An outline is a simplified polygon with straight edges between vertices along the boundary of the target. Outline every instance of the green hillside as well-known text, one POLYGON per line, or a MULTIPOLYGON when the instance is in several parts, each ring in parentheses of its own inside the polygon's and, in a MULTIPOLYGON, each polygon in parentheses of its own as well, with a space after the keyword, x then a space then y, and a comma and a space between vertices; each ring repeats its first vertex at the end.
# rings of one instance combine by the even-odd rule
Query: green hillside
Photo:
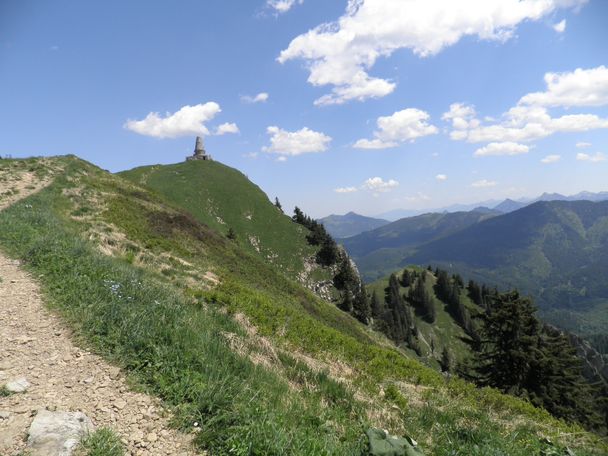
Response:
POLYGON ((350 211, 349 213, 342 215, 332 215, 319 219, 318 221, 323 224, 329 233, 335 238, 345 238, 357 235, 363 232, 372 230, 388 224, 390 222, 386 220, 363 216, 350 211))
MULTIPOLYGON (((418 314, 414 314, 416 325, 419 335, 421 354, 419 358, 426 364, 436 369, 440 369, 439 363, 443 349, 447 347, 454 357, 455 361, 462 362, 470 355, 470 348, 466 341, 470 339, 450 314, 447 309, 447 304, 441 301, 436 295, 434 288, 437 279, 432 273, 427 272, 426 288, 433 301, 436 311, 436 320, 431 324, 418 314)), ((389 282, 388 276, 367 285, 369 293, 374 293, 382 299, 389 282)), ((460 295, 465 305, 473 314, 479 311, 464 292, 460 295)), ((402 295, 407 295, 410 288, 401 286, 400 291, 402 295)), ((408 270, 422 272, 422 268, 411 266, 408 270)), ((414 356, 414 352, 409 353, 414 356)))
POLYGON ((304 271, 304 260, 313 256, 316 250, 309 246, 305 239, 307 231, 304 227, 293 223, 290 217, 285 215, 271 203, 267 195, 241 172, 215 161, 189 161, 172 165, 142 167, 120 173, 119 175, 156 192, 169 202, 174 203, 186 210, 200 222, 220 233, 226 234, 230 228, 235 232, 239 245, 267 262, 278 266, 282 270, 293 277, 304 271))
MULTIPOLYGON (((608 451, 608 445, 598 437, 550 416, 546 411, 489 388, 478 389, 460 379, 443 377, 336 307, 316 296, 282 273, 285 265, 268 261, 243 241, 235 242, 226 237, 226 226, 233 224, 238 237, 246 233, 249 219, 241 220, 245 207, 233 202, 233 221, 201 223, 205 209, 196 216, 183 208, 196 206, 186 184, 173 199, 138 184, 146 173, 133 181, 108 173, 73 156, 46 160, 1 160, 0 167, 16 175, 25 169, 37 173, 52 165, 56 178, 47 188, 0 212, 0 247, 15 259, 20 259, 42 285, 48 303, 75 332, 78 342, 128 371, 133 386, 159 396, 175 415, 174 426, 191 431, 193 421, 201 424, 194 443, 216 455, 366 455, 364 431, 371 426, 414 437, 426 455, 485 455, 540 456, 545 445, 540 439, 548 437, 564 450, 567 444, 579 456, 603 455, 608 451)), ((180 171, 196 174, 205 164, 167 166, 181 179, 180 171)), ((215 162, 208 168, 237 173, 215 162)), ((239 197, 256 201, 258 197, 244 194, 239 197)), ((259 213, 251 208, 252 220, 259 213)))
POLYGON ((472 211, 468 212, 442 213, 432 213, 401 219, 371 231, 363 233, 340 241, 355 260, 363 277, 367 281, 373 281, 388 274, 403 265, 402 260, 414 247, 449 235, 481 221, 492 217, 497 214, 483 212, 472 211))
POLYGON ((495 283, 505 288, 516 287, 526 294, 533 296, 545 315, 561 326, 582 334, 605 332, 608 328, 608 284, 605 279, 608 274, 608 202, 570 201, 537 202, 519 210, 478 223, 453 234, 420 246, 402 259, 402 264, 437 264, 487 283, 495 283))

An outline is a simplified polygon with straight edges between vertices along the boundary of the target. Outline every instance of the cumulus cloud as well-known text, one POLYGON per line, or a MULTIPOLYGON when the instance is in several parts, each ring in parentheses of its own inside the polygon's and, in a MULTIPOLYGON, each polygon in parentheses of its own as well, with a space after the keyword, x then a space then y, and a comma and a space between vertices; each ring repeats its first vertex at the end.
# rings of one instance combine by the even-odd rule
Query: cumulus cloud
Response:
POLYGON ((339 193, 351 193, 356 192, 359 190, 355 187, 351 186, 352 187, 342 187, 334 189, 334 192, 339 193))
POLYGON ((479 180, 472 183, 471 186, 475 188, 486 188, 493 187, 497 185, 497 181, 492 181, 485 179, 481 179, 483 180, 479 180))
POLYGON ((396 112, 389 116, 382 116, 377 119, 377 129, 374 133, 375 139, 360 139, 354 145, 355 148, 368 149, 379 149, 395 147, 401 142, 412 141, 420 137, 436 134, 438 131, 437 127, 428 123, 430 116, 424 111, 412 107, 396 112))
POLYGON ((366 180, 362 185, 362 189, 368 190, 377 193, 381 193, 388 192, 399 186, 399 182, 393 179, 386 181, 379 177, 373 177, 366 180))
POLYGON ((474 152, 474 156, 478 157, 489 156, 511 155, 515 155, 524 154, 529 152, 529 147, 525 145, 513 142, 492 142, 485 146, 478 149, 474 152))
POLYGON ((245 103, 256 103, 265 102, 269 99, 269 94, 265 92, 261 92, 253 96, 246 95, 242 96, 241 95, 241 100, 245 103))
POLYGON ((348 101, 382 97, 394 91, 396 84, 392 81, 371 76, 369 72, 379 58, 388 57, 399 49, 408 49, 420 57, 431 56, 456 43, 466 36, 473 36, 483 40, 505 41, 512 37, 518 25, 524 21, 536 21, 561 8, 577 7, 585 4, 587 0, 472 0, 451 1, 434 0, 349 0, 344 15, 334 22, 322 24, 292 40, 288 47, 279 54, 278 61, 282 63, 299 58, 305 61, 310 72, 308 82, 316 86, 333 85, 332 91, 315 101, 317 105, 341 104, 348 101))
POLYGON ((266 5, 270 8, 274 10, 277 14, 281 14, 286 12, 290 10, 295 4, 302 4, 304 0, 267 0, 266 5))
POLYGON ((588 142, 578 142, 577 144, 576 142, 576 147, 579 148, 587 148, 592 146, 592 144, 588 142))
POLYGON ((558 33, 562 33, 565 31, 566 27, 566 20, 564 19, 558 23, 553 25, 553 29, 558 33))
POLYGON ((544 164, 549 164, 558 162, 561 158, 561 156, 556 154, 546 155, 543 159, 539 160, 544 164))
MULTIPOLYGON (((559 117, 552 117, 546 107, 517 105, 502 115, 502 120, 491 124, 484 124, 470 114, 466 117, 456 117, 452 119, 453 126, 456 121, 458 125, 449 133, 452 140, 465 140, 470 143, 489 142, 526 142, 541 139, 559 132, 582 132, 597 129, 608 128, 608 119, 602 118, 594 114, 570 114, 559 117)), ((450 112, 444 114, 443 119, 449 119, 450 112)), ((475 110, 469 105, 470 112, 475 110)))
POLYGON ((444 174, 437 174, 435 177, 436 180, 441 182, 446 181, 448 177, 444 174))
POLYGON ((239 133, 239 129, 237 125, 234 123, 224 123, 220 125, 216 128, 215 135, 234 134, 239 133))
POLYGON ((599 152, 595 153, 597 154, 592 155, 584 153, 577 153, 576 158, 577 160, 581 161, 585 161, 594 163, 606 161, 607 157, 603 154, 599 152))
MULTIPOLYGON (((545 74, 546 91, 527 94, 520 99, 517 105, 508 110, 497 120, 485 117, 483 122, 479 119, 473 106, 461 103, 451 104, 449 111, 443 114, 442 119, 451 123, 452 129, 449 136, 454 140, 465 140, 471 143, 491 142, 496 143, 517 143, 535 141, 560 132, 582 132, 591 130, 608 128, 608 118, 603 118, 595 114, 581 113, 568 114, 555 117, 549 112, 549 108, 559 107, 566 108, 608 105, 608 68, 602 66, 591 69, 577 69, 571 72, 545 74)), ((480 148, 479 153, 487 152, 486 148, 480 148)), ((523 153, 523 146, 518 149, 523 153)))
POLYGON ((269 153, 275 153, 286 156, 295 156, 307 153, 311 153, 322 152, 326 150, 332 138, 320 132, 317 132, 305 127, 297 131, 292 132, 284 130, 276 126, 269 126, 266 131, 270 136, 270 146, 263 147, 263 151, 269 153))
POLYGON ((546 73, 544 77, 546 88, 545 92, 536 92, 528 94, 521 98, 518 104, 551 107, 559 107, 602 106, 608 104, 608 68, 603 65, 595 68, 587 69, 578 68, 571 72, 555 73, 546 73))
POLYGON ((190 106, 185 106, 173 114, 167 112, 164 117, 156 112, 151 112, 142 120, 128 120, 124 125, 125 128, 139 134, 159 138, 173 138, 181 136, 198 135, 209 135, 209 130, 204 124, 213 119, 221 110, 219 104, 212 102, 190 106))

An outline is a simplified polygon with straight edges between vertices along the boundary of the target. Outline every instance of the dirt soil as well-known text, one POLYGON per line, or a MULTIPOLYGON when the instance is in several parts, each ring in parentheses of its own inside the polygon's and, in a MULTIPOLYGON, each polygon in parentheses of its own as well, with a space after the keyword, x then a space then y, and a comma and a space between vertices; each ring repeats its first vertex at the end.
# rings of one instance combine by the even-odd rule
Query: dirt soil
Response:
MULTIPOLYGON (((99 357, 75 345, 70 332, 58 317, 45 307, 39 285, 16 261, 9 258, 0 251, 0 386, 11 380, 24 377, 31 384, 28 391, 0 397, 0 455, 16 455, 26 450, 27 431, 37 410, 83 411, 97 427, 109 427, 121 437, 129 455, 197 455, 191 446, 192 434, 184 434, 169 427, 170 416, 157 399, 130 389, 121 370, 109 364, 99 357)), ((0 210, 46 186, 50 180, 38 181, 28 172, 0 182, 0 210), (5 191, 18 188, 18 192, 7 197, 5 191)))

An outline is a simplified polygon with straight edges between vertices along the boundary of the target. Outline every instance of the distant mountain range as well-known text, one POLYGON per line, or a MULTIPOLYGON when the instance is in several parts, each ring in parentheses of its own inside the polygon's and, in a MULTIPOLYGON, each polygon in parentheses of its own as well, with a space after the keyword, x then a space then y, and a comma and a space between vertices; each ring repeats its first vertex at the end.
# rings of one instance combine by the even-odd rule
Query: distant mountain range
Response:
POLYGON ((519 209, 535 202, 542 201, 553 201, 557 200, 570 201, 584 200, 593 201, 601 201, 608 200, 608 192, 604 191, 595 193, 584 191, 576 194, 568 196, 557 193, 544 193, 538 197, 534 198, 506 199, 502 201, 498 200, 490 200, 469 204, 458 204, 437 208, 416 210, 400 209, 393 210, 377 215, 377 217, 393 221, 406 217, 412 217, 426 213, 445 212, 452 212, 469 211, 481 208, 488 208, 497 210, 504 213, 519 209))
POLYGON ((489 212, 484 208, 480 211, 424 215, 400 220, 366 233, 342 240, 343 244, 353 257, 365 279, 371 281, 408 264, 435 265, 477 280, 505 288, 516 287, 525 293, 533 296, 548 320, 580 334, 602 333, 608 331, 608 201, 566 201, 561 198, 584 197, 598 199, 608 197, 607 192, 600 194, 581 194, 570 197, 559 195, 543 195, 524 207, 502 214, 497 211, 489 212))
POLYGON ((353 212, 350 212, 344 215, 331 215, 318 220, 320 222, 324 225, 327 231, 335 238, 347 238, 391 223, 388 220, 373 218, 360 215, 353 212))

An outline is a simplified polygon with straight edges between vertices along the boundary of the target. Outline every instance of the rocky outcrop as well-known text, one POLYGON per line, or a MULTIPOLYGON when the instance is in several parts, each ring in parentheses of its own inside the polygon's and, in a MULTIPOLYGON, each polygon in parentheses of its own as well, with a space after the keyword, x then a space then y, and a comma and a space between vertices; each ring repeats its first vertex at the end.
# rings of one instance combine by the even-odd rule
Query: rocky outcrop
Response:
POLYGON ((576 348, 578 356, 582 359, 583 364, 583 373, 584 377, 592 382, 597 382, 599 381, 608 382, 608 357, 597 352, 587 341, 576 335, 571 333, 567 333, 571 343, 576 348))
POLYGON ((71 456, 81 440, 93 431, 93 424, 89 418, 82 412, 53 412, 46 410, 39 410, 30 426, 28 434, 27 447, 28 454, 32 456, 71 456))

